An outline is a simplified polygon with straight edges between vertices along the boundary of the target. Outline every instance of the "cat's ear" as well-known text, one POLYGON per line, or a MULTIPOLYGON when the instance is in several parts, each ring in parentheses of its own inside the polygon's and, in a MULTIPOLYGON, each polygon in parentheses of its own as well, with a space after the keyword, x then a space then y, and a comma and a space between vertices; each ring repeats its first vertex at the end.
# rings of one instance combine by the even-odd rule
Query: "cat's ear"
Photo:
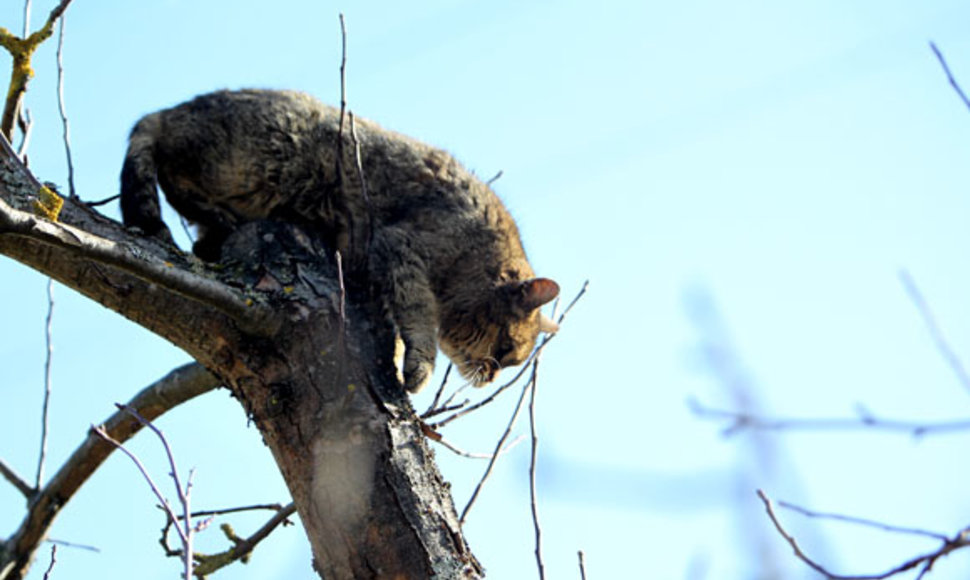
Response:
POLYGON ((526 311, 534 310, 551 301, 557 297, 560 290, 559 286, 555 281, 545 278, 536 278, 520 282, 519 304, 526 311))

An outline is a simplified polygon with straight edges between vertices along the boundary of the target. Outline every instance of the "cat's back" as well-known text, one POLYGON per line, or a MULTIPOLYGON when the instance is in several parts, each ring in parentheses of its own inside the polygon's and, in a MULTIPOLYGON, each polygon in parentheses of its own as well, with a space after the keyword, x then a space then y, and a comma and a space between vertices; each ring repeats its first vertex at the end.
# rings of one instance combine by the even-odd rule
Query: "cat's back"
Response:
POLYGON ((240 147, 248 141, 262 141, 275 135, 308 136, 318 132, 320 126, 340 114, 307 94, 295 91, 245 89, 241 90, 224 90, 200 95, 188 101, 148 116, 146 120, 156 116, 159 124, 156 137, 163 147, 167 139, 182 147, 192 145, 186 140, 195 139, 203 140, 210 145, 223 144, 227 146, 240 147))

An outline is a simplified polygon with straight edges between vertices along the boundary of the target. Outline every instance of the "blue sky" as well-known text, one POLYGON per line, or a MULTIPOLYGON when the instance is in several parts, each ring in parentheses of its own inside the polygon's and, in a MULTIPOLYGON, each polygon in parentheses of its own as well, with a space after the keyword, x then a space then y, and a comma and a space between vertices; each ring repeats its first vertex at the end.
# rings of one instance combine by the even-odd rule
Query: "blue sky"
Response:
MULTIPOLYGON (((591 287, 544 356, 540 387, 540 495, 549 578, 577 577, 576 550, 585 550, 590 578, 811 578, 766 520, 753 489, 814 508, 951 533, 967 525, 965 434, 922 437, 872 432, 793 432, 721 437, 720 426, 690 414, 689 397, 722 408, 737 404, 727 385, 740 385, 766 415, 845 418, 860 403, 879 416, 929 422, 966 416, 969 394, 945 364, 898 277, 905 268, 921 289, 956 354, 970 353, 968 248, 970 115, 949 86, 927 43, 937 41, 957 76, 970 88, 970 7, 960 2, 550 2, 255 2, 75 0, 67 13, 66 86, 79 193, 88 200, 114 195, 128 129, 142 114, 216 88, 254 86, 302 89, 332 103, 339 99, 339 12, 349 24, 348 101, 357 114, 444 148, 485 178, 504 171, 495 188, 516 216, 534 267, 573 296, 587 278, 591 287), (704 345, 732 354, 718 371, 704 355, 704 345)), ((78 444, 88 426, 186 358, 178 349, 58 286, 50 470, 78 444)), ((136 565, 144 577, 174 578, 178 564, 162 557, 155 542, 162 520, 144 483, 126 459, 116 456, 76 497, 53 530, 56 538, 100 546, 101 554, 61 549, 57 563, 63 577, 123 576, 136 565)), ((226 393, 216 391, 160 420, 184 468, 196 467, 195 504, 202 508, 283 500, 286 492, 258 435, 226 393)), ((0 259, 0 456, 26 475, 35 469, 43 365, 46 280, 7 259, 0 259)), ((466 526, 471 545, 493 578, 534 578, 526 473, 528 452, 523 445, 501 462, 466 526)), ((783 515, 806 548, 840 573, 876 573, 932 547, 926 541, 783 515)), ((36 119, 29 160, 41 179, 66 183, 54 87, 53 41, 39 51, 27 103, 36 119)), ((289 529, 279 531, 249 564, 223 572, 221 578, 312 578, 303 534, 289 529)), ((512 396, 499 407, 448 428, 445 436, 469 451, 490 450, 509 412, 512 396)), ((485 464, 440 451, 437 455, 462 507, 485 464)), ((19 523, 22 501, 11 488, 0 485, 0 536, 19 523)), ((970 556, 958 553, 938 563, 930 579, 966 578, 970 556)), ((162 455, 155 441, 141 435, 131 446, 162 474, 162 455)), ((0 25, 21 30, 21 3, 9 1, 0 25)), ((54 4, 34 1, 34 28, 54 4)), ((201 540, 216 550, 222 545, 214 529, 201 540)))

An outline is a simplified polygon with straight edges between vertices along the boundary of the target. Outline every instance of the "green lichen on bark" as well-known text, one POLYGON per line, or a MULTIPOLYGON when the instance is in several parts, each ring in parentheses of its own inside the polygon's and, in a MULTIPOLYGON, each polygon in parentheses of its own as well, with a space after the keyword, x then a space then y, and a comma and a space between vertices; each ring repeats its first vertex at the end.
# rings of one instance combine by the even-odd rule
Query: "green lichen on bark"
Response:
POLYGON ((13 64, 2 117, 0 121, 0 132, 8 141, 12 141, 14 123, 17 117, 29 81, 34 73, 31 64, 31 59, 38 46, 52 36, 55 22, 64 13, 71 0, 62 0, 52 11, 43 27, 31 34, 25 38, 21 38, 12 33, 7 28, 0 27, 0 45, 12 56, 13 64))

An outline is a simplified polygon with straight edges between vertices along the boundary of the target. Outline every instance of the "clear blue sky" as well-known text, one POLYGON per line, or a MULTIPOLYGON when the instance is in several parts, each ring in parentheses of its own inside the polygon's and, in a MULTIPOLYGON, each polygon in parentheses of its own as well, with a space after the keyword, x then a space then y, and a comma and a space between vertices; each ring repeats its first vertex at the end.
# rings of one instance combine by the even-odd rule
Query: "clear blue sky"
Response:
MULTIPOLYGON (((449 150, 484 178, 504 171, 495 187, 517 218, 536 271, 559 280, 568 298, 589 278, 590 289, 544 357, 540 387, 540 493, 549 578, 577 578, 576 550, 586 551, 589 578, 810 578, 765 519, 753 489, 814 508, 951 533, 967 525, 966 433, 913 439, 900 434, 824 432, 720 437, 719 426, 693 417, 685 403, 691 396, 721 408, 737 405, 729 385, 741 386, 762 412, 786 416, 845 417, 860 403, 881 416, 927 421, 966 417, 970 395, 943 362, 897 276, 906 268, 923 291, 955 352, 970 357, 970 285, 966 256, 970 241, 970 114, 948 85, 927 43, 934 39, 970 89, 970 4, 952 1, 646 2, 323 2, 303 1, 75 0, 67 13, 66 86, 79 193, 88 200, 114 195, 128 130, 140 115, 211 89, 252 86, 302 89, 332 103, 338 99, 339 11, 349 27, 348 100, 355 113, 449 150), (714 367, 704 352, 723 353, 729 348, 728 366, 714 367)), ((79 443, 89 425, 187 357, 174 347, 58 286, 50 471, 79 443)), ((53 532, 55 538, 99 546, 101 554, 60 549, 54 578, 176 577, 177 563, 163 558, 155 542, 162 520, 143 481, 128 460, 115 456, 67 507, 53 532)), ((269 454, 226 392, 215 392, 161 420, 184 470, 195 466, 195 505, 201 508, 286 500, 269 454)), ((20 265, 0 258, 0 456, 26 475, 35 468, 44 352, 45 280, 20 265)), ((525 444, 502 462, 466 526, 471 545, 493 578, 534 578, 526 473, 528 452, 525 444)), ((784 516, 805 547, 840 573, 878 573, 934 546, 919 540, 784 516)), ((53 40, 38 53, 28 100, 35 122, 29 160, 41 179, 66 183, 54 89, 53 40)), ((303 533, 286 528, 258 550, 251 564, 222 572, 221 579, 312 578, 303 533)), ((493 446, 512 401, 445 431, 462 448, 482 452, 493 446)), ((485 464, 441 451, 437 453, 461 507, 485 464)), ((0 481, 0 536, 21 521, 22 499, 0 481)), ((938 563, 932 580, 967 578, 970 556, 960 553, 938 563)), ((155 441, 143 434, 131 446, 162 475, 162 454, 155 441)), ((0 26, 22 29, 22 2, 5 0, 0 26)), ((34 1, 34 28, 55 3, 34 1)), ((225 546, 214 528, 201 541, 213 551, 225 546)), ((0 57, 0 78, 7 78, 9 60, 0 57)), ((31 578, 42 578, 46 554, 31 578)))

